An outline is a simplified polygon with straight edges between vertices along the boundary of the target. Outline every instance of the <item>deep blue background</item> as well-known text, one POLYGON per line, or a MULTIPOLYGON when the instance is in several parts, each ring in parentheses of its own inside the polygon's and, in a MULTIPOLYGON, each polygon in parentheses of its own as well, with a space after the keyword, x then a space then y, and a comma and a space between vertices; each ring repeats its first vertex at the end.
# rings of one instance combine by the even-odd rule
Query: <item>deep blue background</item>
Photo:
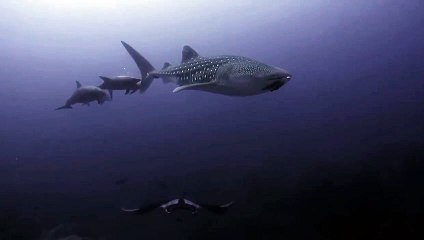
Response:
POLYGON ((205 1, 198 3, 168 1, 116 4, 111 7, 72 9, 41 3, 4 1, 0 5, 4 15, 0 24, 0 239, 34 239, 44 231, 63 223, 71 225, 69 232, 97 239, 130 239, 174 237, 178 239, 202 239, 233 238, 271 239, 272 233, 290 239, 352 239, 402 237, 419 234, 423 216, 422 170, 424 166, 424 5, 422 1, 341 1, 319 0, 313 1, 230 1, 205 1), (158 79, 144 95, 125 96, 117 91, 113 101, 102 105, 76 106, 71 110, 55 111, 75 89, 75 79, 87 85, 99 85, 98 75, 140 74, 119 40, 125 40, 159 68, 166 60, 176 65, 180 59, 182 46, 188 44, 204 56, 226 54, 247 56, 286 69, 294 76, 291 82, 276 92, 245 98, 222 96, 204 92, 188 91, 172 94, 173 84, 165 85, 158 79), (159 211, 142 217, 122 214, 118 208, 178 197, 184 192, 192 199, 219 203, 233 200, 237 202, 226 217, 218 217, 202 212, 197 216, 183 215, 183 223, 159 211), (128 178, 125 185, 116 185, 115 180, 128 178))

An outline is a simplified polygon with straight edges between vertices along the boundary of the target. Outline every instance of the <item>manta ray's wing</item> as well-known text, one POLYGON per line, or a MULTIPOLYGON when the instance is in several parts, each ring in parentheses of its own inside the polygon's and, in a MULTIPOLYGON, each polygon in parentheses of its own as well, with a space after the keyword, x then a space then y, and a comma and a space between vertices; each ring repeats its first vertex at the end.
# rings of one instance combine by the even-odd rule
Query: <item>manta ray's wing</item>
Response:
POLYGON ((199 204, 201 207, 213 213, 221 215, 225 214, 228 210, 229 207, 233 205, 234 202, 230 202, 225 204, 220 205, 206 204, 199 204))
POLYGON ((185 199, 183 199, 184 203, 189 206, 189 207, 191 210, 193 214, 197 213, 197 210, 201 208, 201 206, 189 200, 185 199))
POLYGON ((150 204, 149 204, 142 206, 138 208, 133 209, 121 208, 121 210, 125 212, 134 213, 140 215, 142 215, 153 211, 158 208, 163 204, 161 203, 152 203, 150 204))

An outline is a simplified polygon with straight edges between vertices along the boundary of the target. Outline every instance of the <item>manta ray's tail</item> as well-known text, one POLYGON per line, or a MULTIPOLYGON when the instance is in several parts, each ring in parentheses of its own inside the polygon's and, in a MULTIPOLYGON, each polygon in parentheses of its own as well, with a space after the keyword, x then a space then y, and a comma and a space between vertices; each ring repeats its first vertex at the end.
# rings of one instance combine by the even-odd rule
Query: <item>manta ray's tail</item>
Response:
POLYGON ((151 84, 154 78, 154 77, 148 75, 148 72, 149 73, 155 70, 154 68, 147 59, 146 59, 138 52, 132 47, 128 44, 123 41, 121 41, 121 42, 135 62, 140 71, 141 75, 140 92, 142 93, 147 90, 151 84))

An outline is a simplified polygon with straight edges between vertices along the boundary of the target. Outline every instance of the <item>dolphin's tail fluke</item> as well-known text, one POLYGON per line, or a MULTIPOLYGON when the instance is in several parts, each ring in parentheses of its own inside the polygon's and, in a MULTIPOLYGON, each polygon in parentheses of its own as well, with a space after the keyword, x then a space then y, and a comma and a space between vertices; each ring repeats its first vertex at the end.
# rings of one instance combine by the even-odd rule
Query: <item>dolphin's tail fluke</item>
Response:
MULTIPOLYGON (((107 89, 105 86, 106 85, 107 87, 107 83, 111 81, 112 81, 112 79, 108 77, 103 76, 99 76, 99 79, 100 77, 103 81, 104 82, 100 85, 98 87, 102 89, 107 89)), ((109 101, 110 100, 114 99, 113 98, 113 91, 112 89, 108 89, 108 90, 110 97, 109 101)))
POLYGON ((55 110, 68 109, 72 109, 72 107, 68 105, 64 105, 64 106, 56 108, 55 110))
POLYGON ((148 75, 148 72, 149 73, 155 70, 154 68, 147 59, 146 59, 138 52, 132 47, 124 41, 120 41, 123 45, 135 62, 140 71, 141 75, 140 93, 141 92, 142 93, 147 90, 151 84, 154 78, 154 77, 148 75))

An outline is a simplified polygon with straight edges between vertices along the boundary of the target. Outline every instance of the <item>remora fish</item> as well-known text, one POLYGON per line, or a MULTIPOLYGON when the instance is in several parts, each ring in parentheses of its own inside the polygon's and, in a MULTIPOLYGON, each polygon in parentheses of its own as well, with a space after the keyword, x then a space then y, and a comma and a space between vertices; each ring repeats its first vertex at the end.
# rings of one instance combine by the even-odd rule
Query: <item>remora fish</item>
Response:
POLYGON ((173 66, 166 62, 161 70, 155 70, 151 64, 131 46, 122 41, 122 43, 137 65, 141 73, 141 78, 140 91, 143 92, 147 89, 155 78, 162 78, 164 83, 173 82, 180 86, 172 91, 177 92, 184 90, 200 90, 220 94, 234 96, 249 96, 277 90, 289 81, 292 77, 286 70, 276 67, 270 66, 252 59, 244 57, 227 55, 211 57, 205 57, 201 56, 189 46, 184 46, 182 53, 182 60, 180 65, 173 66))
POLYGON ((110 98, 107 93, 103 90, 97 87, 93 86, 82 86, 80 82, 76 81, 77 88, 71 96, 66 102, 64 106, 55 109, 55 110, 64 109, 71 109, 73 104, 80 103, 87 105, 89 105, 89 103, 93 101, 97 101, 99 105, 100 104, 103 104, 106 100, 110 100, 110 98))

